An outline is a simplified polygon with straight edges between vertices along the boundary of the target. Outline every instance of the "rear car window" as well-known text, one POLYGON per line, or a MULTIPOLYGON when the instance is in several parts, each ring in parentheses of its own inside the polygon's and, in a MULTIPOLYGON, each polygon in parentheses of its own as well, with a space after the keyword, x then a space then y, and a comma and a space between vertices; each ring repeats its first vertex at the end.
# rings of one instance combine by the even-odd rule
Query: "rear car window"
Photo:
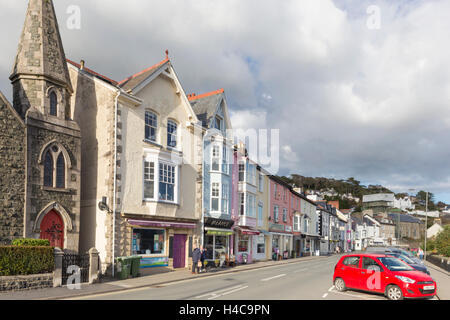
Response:
POLYGON ((354 267, 359 267, 360 256, 352 256, 350 257, 346 257, 343 261, 342 263, 347 266, 354 267))

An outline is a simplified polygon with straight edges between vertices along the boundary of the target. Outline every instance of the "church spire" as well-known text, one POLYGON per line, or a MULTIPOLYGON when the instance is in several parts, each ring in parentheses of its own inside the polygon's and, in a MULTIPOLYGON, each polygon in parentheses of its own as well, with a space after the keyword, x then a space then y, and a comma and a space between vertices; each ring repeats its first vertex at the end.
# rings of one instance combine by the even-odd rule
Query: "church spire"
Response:
POLYGON ((45 96, 52 86, 61 91, 60 97, 66 97, 73 92, 56 16, 52 0, 29 0, 25 21, 12 73, 9 79, 13 82, 14 98, 14 106, 23 116, 28 108, 33 107, 45 113, 47 101, 45 96), (36 85, 40 87, 38 91, 36 85))

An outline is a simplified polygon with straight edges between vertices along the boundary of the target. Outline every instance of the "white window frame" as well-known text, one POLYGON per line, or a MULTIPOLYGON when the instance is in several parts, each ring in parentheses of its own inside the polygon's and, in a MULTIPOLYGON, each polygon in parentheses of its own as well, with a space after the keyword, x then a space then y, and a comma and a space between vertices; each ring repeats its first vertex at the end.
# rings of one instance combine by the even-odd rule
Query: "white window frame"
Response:
MULTIPOLYGON (((144 117, 145 117, 144 121, 145 125, 145 128, 149 127, 151 132, 152 127, 155 131, 155 139, 147 138, 145 135, 145 140, 150 141, 156 143, 158 142, 158 115, 154 112, 150 110, 146 110, 145 113, 144 117), (150 124, 147 124, 147 115, 155 117, 156 125, 155 127, 150 124)), ((144 136, 145 134, 145 129, 144 131, 144 136)))
MULTIPOLYGON (((143 197, 144 201, 149 200, 154 200, 155 198, 155 194, 157 189, 156 184, 156 164, 154 161, 150 161, 144 160, 143 169, 144 167, 143 182, 143 197), (152 197, 148 198, 149 197, 145 197, 145 184, 147 181, 153 183, 153 193, 152 197), (152 166, 153 164, 153 179, 151 179, 151 171, 147 173, 147 164, 149 164, 150 166, 148 169, 151 170, 151 164, 152 166), (147 179, 146 175, 150 175, 147 179)), ((158 173, 159 175, 159 170, 158 173)))
POLYGON ((246 163, 243 161, 239 161, 238 166, 238 181, 241 182, 246 182, 246 163), (241 181, 241 173, 243 178, 241 181), (243 169, 243 170, 240 169, 244 168, 243 169))
POLYGON ((259 171, 258 180, 259 180, 258 183, 259 192, 264 192, 264 177, 262 173, 260 172, 259 171))
POLYGON ((221 198, 220 196, 221 192, 221 188, 220 183, 216 182, 212 182, 211 184, 210 203, 210 212, 216 212, 214 213, 220 212, 221 206, 221 198), (213 199, 217 199, 217 210, 213 210, 213 199))
POLYGON ((221 203, 222 205, 221 210, 223 213, 228 215, 229 213, 229 207, 228 203, 229 199, 229 184, 225 182, 225 183, 222 184, 222 190, 221 192, 222 196, 221 203))
POLYGON ((299 232, 301 231, 300 226, 301 225, 300 218, 301 218, 299 214, 298 216, 297 213, 294 217, 294 222, 293 226, 294 232, 299 232))
POLYGON ((274 205, 274 213, 273 211, 274 221, 276 223, 278 223, 279 219, 279 207, 278 205, 274 205))
POLYGON ((245 193, 241 192, 240 194, 239 192, 239 216, 245 216, 246 210, 246 206, 245 202, 246 196, 245 198, 245 193))
POLYGON ((175 121, 171 119, 168 119, 167 122, 167 145, 169 148, 176 149, 178 148, 179 141, 178 136, 178 123, 175 121), (175 146, 173 146, 169 145, 169 136, 172 136, 175 140, 175 146), (175 127, 175 132, 173 133, 169 133, 169 128, 170 126, 175 127))
POLYGON ((261 227, 263 226, 263 218, 264 220, 263 214, 264 214, 263 212, 264 208, 263 203, 260 202, 258 205, 258 209, 257 207, 258 213, 257 211, 258 217, 258 226, 261 227))
POLYGON ((178 203, 178 197, 177 193, 178 187, 178 166, 172 163, 171 163, 164 161, 159 161, 158 166, 158 201, 161 202, 174 203, 178 203), (163 183, 172 184, 173 184, 174 192, 174 200, 172 201, 173 200, 160 199, 160 189, 159 191, 161 181, 160 176, 161 165, 162 166, 172 167, 173 169, 171 172, 173 171, 174 175, 174 179, 173 183, 165 182, 163 183))
POLYGON ((214 172, 220 172, 221 170, 221 163, 222 165, 221 156, 220 145, 216 144, 213 144, 211 150, 211 171, 214 172), (217 169, 214 169, 214 164, 216 160, 217 165, 217 169))
POLYGON ((283 208, 283 222, 286 223, 287 223, 288 219, 288 212, 287 208, 283 208))

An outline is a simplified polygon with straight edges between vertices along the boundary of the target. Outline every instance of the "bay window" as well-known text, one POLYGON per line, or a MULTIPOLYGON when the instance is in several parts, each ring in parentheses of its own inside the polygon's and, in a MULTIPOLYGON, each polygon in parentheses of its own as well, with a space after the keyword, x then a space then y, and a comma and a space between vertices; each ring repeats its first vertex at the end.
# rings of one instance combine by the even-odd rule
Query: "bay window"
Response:
POLYGON ((240 202, 239 213, 242 217, 245 213, 245 210, 244 212, 245 206, 245 195, 244 193, 240 193, 239 196, 240 202))
POLYGON ((222 211, 224 214, 228 214, 228 206, 229 192, 229 188, 227 183, 224 183, 222 186, 222 211))
POLYGON ((217 145, 213 145, 212 152, 212 162, 211 169, 213 171, 219 171, 220 157, 220 147, 217 145))
POLYGON ((154 199, 155 179, 155 163, 153 162, 149 162, 145 161, 144 164, 144 199, 154 199))
POLYGON ((219 207, 220 185, 219 183, 212 183, 211 194, 211 211, 216 212, 220 211, 219 210, 219 207))
POLYGON ((241 161, 239 163, 239 182, 244 182, 245 180, 245 163, 241 161))

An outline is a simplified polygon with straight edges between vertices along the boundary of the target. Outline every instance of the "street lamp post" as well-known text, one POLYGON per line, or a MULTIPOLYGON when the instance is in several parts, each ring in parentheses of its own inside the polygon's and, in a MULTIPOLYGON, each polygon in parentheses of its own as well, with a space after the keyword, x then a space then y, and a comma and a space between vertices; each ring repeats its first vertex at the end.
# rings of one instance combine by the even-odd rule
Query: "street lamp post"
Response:
POLYGON ((428 192, 426 192, 426 211, 425 228, 425 237, 424 254, 424 259, 426 262, 427 246, 427 221, 428 205, 428 192))

